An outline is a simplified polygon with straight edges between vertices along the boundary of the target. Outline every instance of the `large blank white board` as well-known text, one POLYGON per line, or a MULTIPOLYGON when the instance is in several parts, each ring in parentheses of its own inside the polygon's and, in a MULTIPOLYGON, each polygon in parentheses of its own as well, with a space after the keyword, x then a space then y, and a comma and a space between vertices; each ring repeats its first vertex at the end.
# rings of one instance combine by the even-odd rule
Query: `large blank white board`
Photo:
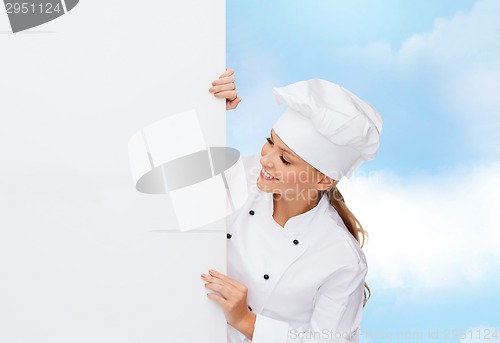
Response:
POLYGON ((28 31, 11 34, 6 13, 0 12, 0 333, 0 342, 65 342, 223 342, 226 338, 226 323, 221 309, 208 298, 199 275, 211 268, 225 272, 226 261, 224 221, 213 224, 213 231, 176 233, 176 221, 167 196, 139 194, 134 188, 129 168, 127 145, 130 136, 145 126, 169 115, 194 108, 199 115, 207 146, 225 146, 225 101, 214 98, 208 91, 211 82, 225 70, 225 3, 221 0, 146 1, 116 0, 84 0, 64 16, 28 31))

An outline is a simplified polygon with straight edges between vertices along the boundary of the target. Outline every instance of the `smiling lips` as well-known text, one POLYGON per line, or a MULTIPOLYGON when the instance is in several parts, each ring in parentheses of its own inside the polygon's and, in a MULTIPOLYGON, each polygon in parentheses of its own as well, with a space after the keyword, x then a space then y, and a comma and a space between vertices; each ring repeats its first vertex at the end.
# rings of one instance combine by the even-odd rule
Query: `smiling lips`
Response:
POLYGON ((278 179, 272 176, 272 175, 268 173, 263 169, 262 169, 260 174, 262 178, 266 180, 267 181, 277 180, 278 179))

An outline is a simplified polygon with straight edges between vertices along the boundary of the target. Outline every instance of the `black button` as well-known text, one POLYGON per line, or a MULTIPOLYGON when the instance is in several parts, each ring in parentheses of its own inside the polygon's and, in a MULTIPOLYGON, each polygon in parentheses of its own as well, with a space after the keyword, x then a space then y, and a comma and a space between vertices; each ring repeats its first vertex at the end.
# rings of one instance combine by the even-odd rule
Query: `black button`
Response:
POLYGON ((265 280, 268 280, 269 279, 269 275, 267 274, 266 274, 263 276, 265 280))
POLYGON ((294 240, 293 242, 296 246, 297 244, 298 246, 299 242, 298 240, 294 240))
POLYGON ((250 210, 249 213, 250 215, 254 215, 255 214, 254 210, 250 210))
POLYGON ((230 233, 227 233, 227 239, 230 239, 232 236, 230 233))
POLYGON ((253 311, 251 307, 249 305, 248 307, 250 311, 253 311))

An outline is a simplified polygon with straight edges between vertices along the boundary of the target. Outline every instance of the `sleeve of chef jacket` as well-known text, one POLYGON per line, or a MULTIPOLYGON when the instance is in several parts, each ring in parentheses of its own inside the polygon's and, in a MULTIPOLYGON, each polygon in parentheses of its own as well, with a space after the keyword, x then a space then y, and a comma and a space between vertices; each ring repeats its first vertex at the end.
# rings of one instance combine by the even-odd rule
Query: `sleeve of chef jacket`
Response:
MULTIPOLYGON (((358 328, 362 318, 363 309, 364 283, 367 272, 367 264, 361 263, 343 267, 334 272, 319 288, 315 298, 314 307, 308 328, 294 327, 286 322, 274 319, 257 313, 252 342, 255 343, 307 343, 330 342, 346 342, 355 343, 359 342, 358 328)), ((244 342, 250 342, 247 338, 244 342)))

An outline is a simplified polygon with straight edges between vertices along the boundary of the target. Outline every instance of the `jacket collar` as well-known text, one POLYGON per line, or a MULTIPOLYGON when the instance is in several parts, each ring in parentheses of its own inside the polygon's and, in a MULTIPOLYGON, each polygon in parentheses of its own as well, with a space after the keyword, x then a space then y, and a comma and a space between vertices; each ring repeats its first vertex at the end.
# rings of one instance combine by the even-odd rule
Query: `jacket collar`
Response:
POLYGON ((274 205, 273 200, 273 194, 269 192, 264 192, 259 190, 262 196, 261 200, 263 203, 263 208, 265 212, 265 216, 269 219, 276 228, 296 234, 305 233, 311 230, 315 226, 315 222, 320 221, 326 212, 331 206, 326 191, 322 196, 317 205, 313 208, 301 214, 289 218, 284 227, 281 227, 273 218, 274 205))

